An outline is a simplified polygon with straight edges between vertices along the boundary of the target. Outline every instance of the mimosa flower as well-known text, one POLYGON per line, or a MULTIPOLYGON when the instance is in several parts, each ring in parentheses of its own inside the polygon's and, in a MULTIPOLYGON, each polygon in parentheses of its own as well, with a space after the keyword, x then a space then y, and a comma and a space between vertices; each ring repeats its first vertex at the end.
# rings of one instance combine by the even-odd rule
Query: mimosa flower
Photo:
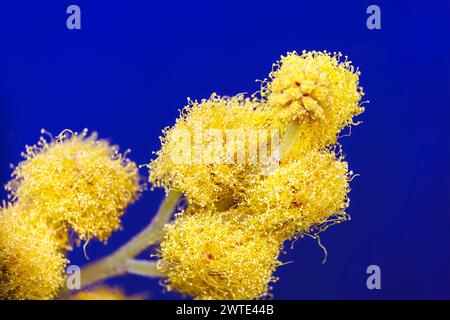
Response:
POLYGON ((245 177, 257 172, 260 164, 243 159, 240 163, 238 157, 246 155, 238 155, 240 139, 243 143, 242 152, 248 154, 248 137, 246 137, 246 128, 253 131, 263 129, 269 120, 267 113, 259 111, 256 100, 245 98, 241 95, 223 98, 213 94, 209 99, 199 102, 193 101, 181 112, 181 116, 173 127, 165 129, 161 150, 157 152, 157 158, 150 163, 150 182, 157 187, 163 187, 167 190, 182 191, 190 203, 201 207, 210 206, 223 199, 236 198, 248 187, 248 182, 245 177), (230 137, 230 132, 236 134, 234 142, 230 143, 225 147, 226 139, 230 137), (230 158, 227 151, 230 146, 233 151, 230 158))
POLYGON ((279 253, 280 243, 273 239, 249 232, 240 226, 238 222, 234 220, 232 215, 220 214, 215 212, 198 214, 191 216, 183 216, 177 219, 174 224, 167 225, 165 239, 161 245, 161 259, 159 263, 160 270, 166 273, 168 277, 166 284, 168 290, 174 290, 193 296, 198 299, 251 299, 264 297, 268 294, 269 283, 275 280, 272 274, 280 263, 277 259, 279 253))
POLYGON ((301 121, 302 127, 296 147, 300 151, 316 150, 336 143, 338 134, 344 127, 356 124, 353 119, 365 110, 360 106, 360 101, 363 94, 362 88, 359 87, 359 78, 360 72, 356 70, 346 58, 342 62, 342 57, 340 53, 331 54, 325 51, 321 52, 314 51, 308 52, 304 51, 299 56, 295 51, 282 56, 280 61, 274 64, 274 70, 269 74, 270 80, 263 82, 262 95, 267 102, 268 107, 274 110, 274 119, 282 126, 293 120, 301 121))
POLYGON ((42 137, 37 145, 26 148, 25 159, 14 169, 13 180, 8 183, 7 188, 13 198, 30 204, 43 215, 47 216, 53 223, 71 227, 78 235, 81 240, 95 237, 105 242, 112 232, 120 228, 120 218, 123 214, 126 207, 136 199, 140 188, 138 170, 135 163, 118 153, 117 147, 111 145, 105 140, 99 140, 95 133, 88 136, 86 130, 79 134, 66 131, 49 142, 42 137))
POLYGON ((247 203, 252 212, 245 222, 249 230, 257 230, 262 233, 275 234, 283 241, 291 238, 299 233, 308 232, 310 228, 326 223, 331 216, 337 219, 346 217, 344 212, 349 204, 348 192, 350 191, 349 182, 351 175, 348 171, 348 164, 332 152, 312 152, 306 153, 302 159, 294 160, 287 164, 278 168, 259 184, 249 191, 249 197, 247 203))
POLYGON ((45 219, 41 219, 37 212, 18 204, 0 208, 0 299, 52 299, 60 290, 64 282, 64 270, 67 263, 63 250, 67 245, 67 233, 46 223, 45 219))

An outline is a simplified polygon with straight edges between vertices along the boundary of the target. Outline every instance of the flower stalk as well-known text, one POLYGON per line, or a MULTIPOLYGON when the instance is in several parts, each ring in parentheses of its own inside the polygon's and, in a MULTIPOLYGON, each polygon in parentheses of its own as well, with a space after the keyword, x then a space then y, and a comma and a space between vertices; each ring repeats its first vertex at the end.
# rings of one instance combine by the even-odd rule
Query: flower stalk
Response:
POLYGON ((148 248, 148 247, 157 243, 161 240, 164 234, 164 225, 169 222, 180 200, 181 193, 171 190, 165 198, 160 207, 157 213, 149 225, 138 234, 112 254, 93 263, 82 269, 81 274, 81 287, 83 288, 108 278, 121 275, 128 273, 137 274, 153 277, 162 277, 161 273, 157 271, 155 262, 149 262, 134 260, 136 256, 148 248))
POLYGON ((160 272, 157 268, 157 264, 155 261, 151 261, 132 259, 130 259, 125 262, 127 273, 137 275, 153 278, 159 277, 163 277, 164 273, 160 272))

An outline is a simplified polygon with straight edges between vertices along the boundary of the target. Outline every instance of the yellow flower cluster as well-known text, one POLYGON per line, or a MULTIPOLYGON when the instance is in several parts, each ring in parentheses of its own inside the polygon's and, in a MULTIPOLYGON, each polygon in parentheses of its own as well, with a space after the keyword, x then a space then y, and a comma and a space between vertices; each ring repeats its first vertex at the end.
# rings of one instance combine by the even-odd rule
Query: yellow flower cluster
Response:
POLYGON ((141 188, 136 164, 119 154, 116 147, 110 145, 107 141, 97 139, 96 134, 88 135, 86 130, 79 134, 65 131, 51 141, 41 138, 36 146, 27 146, 23 161, 15 168, 12 179, 6 187, 10 194, 12 204, 3 208, 0 213, 0 299, 46 299, 54 297, 63 283, 63 274, 66 264, 65 251, 70 248, 69 231, 74 231, 78 236, 78 241, 96 238, 106 243, 112 232, 120 228, 120 218, 127 206, 135 200, 141 188))
POLYGON ((342 62, 342 53, 315 52, 304 52, 300 55, 293 51, 282 57, 280 61, 274 64, 274 70, 269 74, 270 81, 263 81, 262 95, 267 101, 267 107, 273 111, 274 122, 278 125, 286 124, 292 120, 298 120, 301 124, 299 136, 293 153, 306 152, 312 150, 317 150, 336 143, 340 131, 347 126, 358 124, 353 121, 353 117, 358 115, 365 110, 360 106, 360 101, 363 94, 362 88, 358 85, 360 72, 353 67, 346 57, 342 62))
POLYGON ((49 143, 45 139, 41 139, 38 146, 28 147, 25 156, 26 160, 20 163, 12 174, 14 178, 7 186, 13 197, 31 204, 56 223, 63 223, 75 231, 81 240, 93 238, 97 238, 102 241, 106 241, 112 232, 120 228, 120 218, 127 206, 134 201, 140 188, 137 165, 119 154, 116 147, 111 145, 105 140, 98 140, 96 134, 88 136, 86 130, 80 134, 64 133, 57 139, 49 143))
POLYGON ((38 212, 20 204, 16 204, 0 209, 0 299, 50 299, 55 296, 63 283, 63 271, 67 262, 64 252, 64 245, 67 241, 67 235, 41 219, 38 212))
POLYGON ((299 232, 306 231, 312 226, 316 226, 327 222, 331 214, 337 220, 346 218, 344 211, 348 206, 349 178, 348 167, 347 163, 330 151, 311 151, 300 159, 294 159, 285 165, 278 168, 264 179, 249 193, 246 204, 248 208, 245 224, 248 229, 278 237, 282 241, 292 238, 299 232))
POLYGON ((174 189, 182 192, 190 202, 202 207, 210 206, 229 198, 237 198, 244 193, 248 186, 245 177, 258 170, 258 165, 249 161, 242 161, 242 163, 236 163, 237 150, 241 142, 243 125, 256 130, 263 129, 268 120, 268 115, 258 108, 259 104, 253 99, 245 98, 241 95, 230 97, 223 97, 213 94, 210 98, 199 101, 192 101, 182 110, 181 115, 174 127, 164 129, 162 140, 163 148, 157 152, 157 157, 150 165, 150 181, 154 186, 163 187, 167 190, 174 189), (234 139, 228 144, 231 152, 221 147, 230 136, 230 132, 235 133, 234 139))
POLYGON ((279 263, 277 259, 279 252, 279 242, 275 239, 258 234, 249 232, 236 220, 236 216, 231 213, 204 212, 201 214, 181 216, 176 222, 166 227, 166 240, 162 243, 161 248, 163 259, 159 261, 159 268, 168 275, 169 280, 167 286, 169 290, 174 289, 194 296, 199 299, 250 299, 258 297, 264 297, 268 291, 268 283, 275 280, 272 275, 279 263))
MULTIPOLYGON (((268 293, 270 282, 275 280, 272 275, 279 262, 278 257, 284 241, 302 234, 315 233, 328 223, 342 221, 346 216, 344 212, 349 203, 348 194, 351 175, 337 145, 338 133, 347 126, 356 124, 352 118, 363 111, 360 102, 363 93, 358 84, 359 74, 346 59, 342 62, 341 55, 324 52, 292 52, 281 58, 270 74, 270 80, 264 80, 260 93, 250 99, 242 96, 223 98, 214 95, 208 100, 190 103, 172 128, 166 128, 158 156, 150 165, 150 180, 154 185, 185 193, 188 204, 187 210, 179 215, 174 223, 166 226, 166 234, 161 246, 159 269, 167 274, 166 287, 200 299, 251 299, 265 297, 268 293), (248 162, 202 162, 188 161, 181 164, 172 162, 179 150, 179 135, 187 129, 193 137, 210 128, 221 130, 243 128, 279 130, 282 141, 293 141, 288 150, 284 150, 278 165, 267 170, 267 164, 248 162), (200 121, 203 128, 195 127, 200 121)), ((208 140, 203 140, 197 149, 211 153, 213 147, 221 147, 220 143, 212 146, 208 140)), ((183 146, 195 145, 195 138, 188 138, 183 146)), ((247 149, 250 139, 246 137, 247 149)))

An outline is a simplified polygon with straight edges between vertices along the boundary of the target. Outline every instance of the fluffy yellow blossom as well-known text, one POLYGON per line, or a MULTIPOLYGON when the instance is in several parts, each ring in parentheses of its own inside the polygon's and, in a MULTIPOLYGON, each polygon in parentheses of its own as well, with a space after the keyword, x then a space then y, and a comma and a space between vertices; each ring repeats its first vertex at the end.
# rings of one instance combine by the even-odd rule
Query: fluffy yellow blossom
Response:
POLYGON ((333 151, 321 152, 313 151, 305 154, 302 159, 294 160, 287 164, 278 168, 251 190, 247 203, 249 207, 250 214, 245 223, 249 229, 264 233, 274 234, 282 240, 291 239, 296 233, 308 232, 311 228, 325 223, 332 215, 335 219, 345 218, 344 210, 348 207, 349 178, 348 163, 337 157, 333 151))
POLYGON ((195 215, 179 217, 173 224, 167 226, 165 239, 161 245, 161 259, 158 265, 160 270, 167 274, 168 278, 166 285, 169 290, 176 290, 184 294, 191 295, 198 299, 252 299, 266 296, 269 289, 269 283, 275 280, 272 274, 279 263, 277 259, 279 252, 279 242, 273 239, 248 232, 235 220, 232 214, 207 213, 203 212, 195 215))
POLYGON ((103 286, 97 286, 92 289, 88 290, 81 291, 74 295, 70 300, 122 300, 137 299, 137 297, 127 297, 123 290, 119 288, 103 286))
POLYGON ((239 198, 240 194, 248 188, 248 179, 244 179, 259 170, 257 161, 249 161, 248 140, 251 133, 263 128, 268 121, 268 113, 258 110, 258 104, 255 100, 245 98, 241 95, 223 98, 214 94, 208 99, 200 102, 191 101, 189 105, 182 110, 181 116, 173 127, 164 129, 161 150, 157 152, 157 158, 150 163, 150 181, 154 186, 163 187, 167 190, 172 189, 183 192, 189 203, 203 207, 219 202, 224 199, 239 198))
POLYGON ((13 180, 8 183, 7 187, 13 198, 32 205, 35 210, 39 210, 41 215, 45 215, 55 223, 71 227, 78 235, 79 239, 88 239, 95 237, 105 242, 112 232, 120 228, 120 219, 126 207, 135 200, 140 189, 138 170, 136 164, 120 154, 115 146, 111 146, 106 140, 99 140, 95 133, 88 136, 86 129, 80 134, 65 131, 56 138, 49 142, 42 137, 37 145, 26 148, 25 159, 14 169, 13 180))
POLYGON ((63 252, 67 242, 67 233, 55 228, 40 217, 38 212, 19 204, 15 204, 0 209, 0 299, 50 299, 54 297, 62 286, 64 281, 64 271, 67 261, 63 252))
POLYGON ((269 74, 270 80, 263 83, 262 96, 267 102, 267 106, 273 110, 275 122, 282 126, 293 120, 299 121, 302 125, 294 152, 316 150, 336 143, 338 134, 344 127, 354 124, 353 118, 365 110, 360 105, 360 101, 363 94, 362 90, 359 86, 359 78, 360 72, 353 67, 346 57, 343 62, 341 53, 331 54, 327 52, 305 51, 300 55, 295 52, 289 53, 274 65, 274 70, 269 74))

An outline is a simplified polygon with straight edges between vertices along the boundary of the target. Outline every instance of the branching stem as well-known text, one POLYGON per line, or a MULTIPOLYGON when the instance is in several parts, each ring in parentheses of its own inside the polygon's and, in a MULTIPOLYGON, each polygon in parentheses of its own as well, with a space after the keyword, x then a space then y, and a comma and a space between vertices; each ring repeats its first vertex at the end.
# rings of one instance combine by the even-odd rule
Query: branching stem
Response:
POLYGON ((179 202, 181 193, 171 190, 162 203, 157 213, 149 225, 138 234, 112 254, 89 265, 81 270, 81 287, 83 288, 108 278, 121 275, 128 273, 139 274, 154 277, 159 277, 163 275, 157 271, 155 262, 148 262, 133 260, 136 256, 148 248, 148 247, 157 243, 162 239, 164 233, 163 228, 165 224, 169 222, 179 202), (149 270, 144 270, 146 266, 149 270))

